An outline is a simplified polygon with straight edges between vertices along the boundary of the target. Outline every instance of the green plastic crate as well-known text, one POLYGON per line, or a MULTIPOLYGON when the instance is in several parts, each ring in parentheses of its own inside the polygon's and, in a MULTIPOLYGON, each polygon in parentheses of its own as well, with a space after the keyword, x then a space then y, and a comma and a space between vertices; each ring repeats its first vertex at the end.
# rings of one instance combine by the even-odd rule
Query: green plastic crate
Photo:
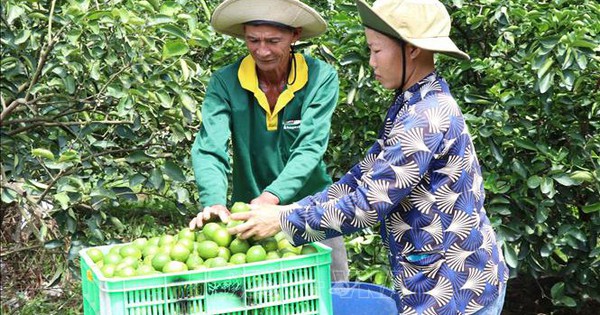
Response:
MULTIPOLYGON (((331 249, 318 243, 313 243, 317 249, 316 253, 235 266, 129 278, 105 278, 83 249, 80 253, 81 262, 84 315, 206 315, 219 314, 242 315, 332 315, 330 266, 331 262, 331 249)), ((100 250, 105 253, 112 247, 101 245, 100 250)))

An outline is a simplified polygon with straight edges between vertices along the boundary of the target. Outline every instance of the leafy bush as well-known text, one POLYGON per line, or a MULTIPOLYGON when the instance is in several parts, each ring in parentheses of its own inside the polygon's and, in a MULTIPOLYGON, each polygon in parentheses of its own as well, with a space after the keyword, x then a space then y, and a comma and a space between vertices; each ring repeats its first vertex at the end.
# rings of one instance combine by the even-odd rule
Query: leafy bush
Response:
MULTIPOLYGON (((438 69, 448 81, 468 120, 483 168, 487 193, 487 209, 505 247, 505 255, 513 276, 527 272, 535 278, 555 278, 550 295, 555 306, 580 307, 579 301, 589 299, 599 301, 600 231, 600 82, 598 78, 600 45, 600 5, 593 1, 470 1, 444 1, 453 15, 453 38, 473 57, 469 63, 439 56, 438 69)), ((321 43, 320 51, 325 59, 335 61, 341 78, 341 99, 334 116, 329 155, 332 173, 338 177, 357 160, 375 137, 388 104, 390 92, 381 91, 369 76, 368 57, 360 24, 350 3, 337 6, 326 13, 331 27, 321 43)), ((348 242, 349 249, 359 251, 352 264, 368 269, 354 273, 363 280, 367 274, 373 283, 381 262, 377 249, 378 242, 360 235, 348 242), (365 261, 374 264, 370 269, 365 261)))
POLYGON ((443 68, 457 95, 463 99, 473 133, 478 136, 476 145, 485 171, 488 209, 506 246, 505 255, 514 272, 526 272, 535 277, 554 277, 558 279, 550 292, 555 305, 575 307, 578 299, 590 298, 600 300, 599 245, 600 217, 600 129, 600 109, 598 84, 600 41, 600 5, 594 1, 515 1, 511 2, 489 1, 485 3, 466 3, 454 15, 458 36, 473 58, 469 68, 465 65, 448 65, 443 68))
MULTIPOLYGON (((67 234, 76 235, 86 215, 87 226, 81 231, 100 242, 104 240, 99 224, 105 220, 104 206, 151 198, 165 198, 175 203, 185 212, 194 203, 196 191, 189 168, 189 154, 187 150, 199 123, 199 105, 210 70, 204 64, 223 40, 214 36, 207 23, 209 8, 192 2, 122 1, 100 4, 87 1, 7 1, 2 4, 3 19, 2 32, 2 131, 2 199, 4 203, 18 202, 33 215, 51 214, 67 234), (50 212, 39 206, 49 204, 50 212)), ((44 220, 35 225, 39 240, 46 240, 44 220)))
MULTIPOLYGON (((201 120, 200 109, 207 80, 213 70, 233 61, 245 51, 242 43, 236 39, 215 35, 207 21, 218 0, 126 0, 106 2, 83 0, 58 1, 8 0, 1 2, 0 84, 1 184, 2 209, 20 209, 14 235, 27 242, 29 233, 52 248, 61 244, 102 243, 115 236, 105 228, 108 223, 120 227, 123 216, 113 209, 126 209, 130 203, 171 204, 168 208, 186 215, 196 210, 197 194, 189 161, 189 149, 201 120)), ((599 87, 600 5, 591 0, 574 1, 492 0, 476 1, 444 0, 453 15, 453 36, 472 57, 471 63, 439 57, 438 64, 467 117, 485 173, 487 194, 487 209, 505 247, 506 257, 515 277, 520 274, 557 279, 550 293, 555 305, 574 307, 587 298, 600 301, 598 268, 600 264, 600 184, 599 87)), ((368 53, 353 1, 347 0, 305 1, 326 15, 330 31, 298 48, 318 56, 337 67, 340 77, 340 100, 333 121, 330 143, 326 158, 333 176, 339 177, 360 158, 375 136, 392 96, 369 77, 368 53)), ((387 262, 378 245, 378 236, 368 232, 347 238, 352 259, 351 274, 360 280, 390 284, 380 275, 387 262)))

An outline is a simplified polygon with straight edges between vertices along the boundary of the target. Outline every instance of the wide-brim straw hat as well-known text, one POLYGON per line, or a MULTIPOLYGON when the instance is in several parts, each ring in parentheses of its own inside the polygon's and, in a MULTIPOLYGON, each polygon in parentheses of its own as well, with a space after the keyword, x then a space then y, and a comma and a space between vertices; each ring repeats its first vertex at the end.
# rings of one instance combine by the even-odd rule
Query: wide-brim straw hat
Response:
POLYGON ((467 60, 471 58, 465 52, 461 51, 449 37, 451 26, 451 19, 444 5, 437 0, 377 0, 371 8, 364 0, 357 0, 357 8, 363 24, 369 28, 392 37, 400 39, 423 49, 448 55, 454 57, 467 60))
POLYGON ((211 24, 216 31, 228 35, 243 39, 244 37, 244 31, 243 27, 245 23, 257 21, 273 22, 296 28, 301 26, 302 30, 300 39, 306 39, 317 36, 325 32, 327 28, 327 24, 317 11, 305 4, 297 0, 226 0, 219 5, 215 10, 211 19, 211 24))

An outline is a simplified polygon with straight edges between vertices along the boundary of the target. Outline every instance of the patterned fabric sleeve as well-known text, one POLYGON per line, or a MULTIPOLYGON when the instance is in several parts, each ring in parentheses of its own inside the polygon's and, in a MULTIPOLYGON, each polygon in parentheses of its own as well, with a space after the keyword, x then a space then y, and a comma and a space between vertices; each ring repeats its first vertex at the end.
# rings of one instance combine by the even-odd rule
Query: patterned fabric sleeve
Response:
POLYGON ((298 245, 354 232, 374 225, 388 215, 411 191, 420 181, 428 170, 431 160, 443 145, 444 134, 449 129, 454 117, 460 113, 454 99, 445 97, 441 94, 431 94, 416 104, 402 109, 396 117, 387 137, 377 141, 366 156, 349 174, 360 173, 362 176, 346 176, 332 186, 329 191, 338 187, 342 187, 339 198, 314 198, 302 207, 282 212, 280 219, 282 229, 293 244, 298 245))
MULTIPOLYGON (((336 200, 352 192, 356 189, 358 180, 361 180, 363 174, 361 170, 361 164, 355 164, 348 172, 335 183, 326 189, 314 195, 308 196, 297 202, 301 207, 314 206, 333 200, 336 200)), ((374 145, 372 148, 367 152, 372 152, 374 149, 374 145)))

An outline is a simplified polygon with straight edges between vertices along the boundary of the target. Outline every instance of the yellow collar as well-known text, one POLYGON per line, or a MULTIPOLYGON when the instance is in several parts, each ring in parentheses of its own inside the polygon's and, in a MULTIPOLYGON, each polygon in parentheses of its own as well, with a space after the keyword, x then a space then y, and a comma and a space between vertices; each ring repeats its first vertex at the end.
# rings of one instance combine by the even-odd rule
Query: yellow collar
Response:
POLYGON ((295 92, 301 89, 306 85, 308 78, 308 67, 302 54, 295 53, 296 65, 296 69, 292 68, 289 75, 288 81, 292 79, 296 76, 295 82, 291 85, 286 85, 286 89, 279 95, 277 102, 272 113, 265 94, 259 87, 255 61, 253 59, 250 54, 242 60, 238 72, 238 78, 242 87, 247 90, 253 93, 259 104, 265 110, 266 116, 266 124, 267 130, 272 131, 277 130, 278 120, 278 114, 293 98, 295 92))

